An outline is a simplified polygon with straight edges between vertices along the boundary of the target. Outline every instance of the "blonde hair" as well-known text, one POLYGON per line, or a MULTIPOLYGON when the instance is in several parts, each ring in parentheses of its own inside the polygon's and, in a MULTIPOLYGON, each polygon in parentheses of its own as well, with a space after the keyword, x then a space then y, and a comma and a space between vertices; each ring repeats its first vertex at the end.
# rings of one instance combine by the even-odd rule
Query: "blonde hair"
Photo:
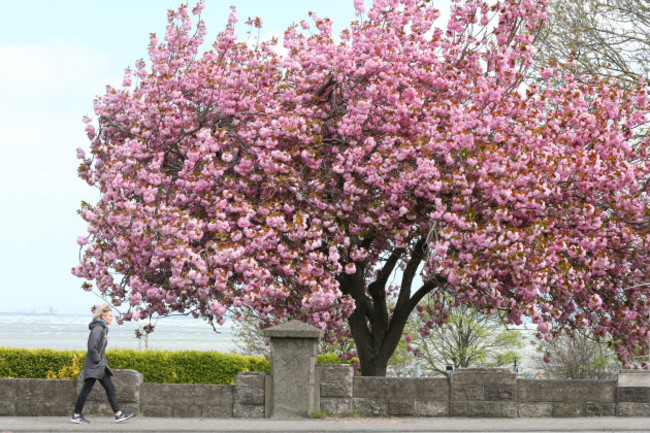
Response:
POLYGON ((97 308, 93 311, 94 318, 98 320, 104 315, 111 311, 111 306, 107 303, 97 308))

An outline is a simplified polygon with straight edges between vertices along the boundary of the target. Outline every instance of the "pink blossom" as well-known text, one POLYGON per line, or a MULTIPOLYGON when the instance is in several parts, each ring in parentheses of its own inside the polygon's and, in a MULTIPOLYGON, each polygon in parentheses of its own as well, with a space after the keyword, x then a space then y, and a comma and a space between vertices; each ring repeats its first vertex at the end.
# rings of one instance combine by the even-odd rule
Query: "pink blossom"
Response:
POLYGON ((142 297, 140 293, 138 292, 136 292, 132 295, 131 296, 130 301, 129 301, 132 306, 134 306, 140 303, 142 299, 142 297))
MULTIPOLYGON (((235 8, 209 51, 204 47, 206 24, 198 17, 205 4, 170 11, 165 36, 149 38, 148 59, 135 62, 136 87, 109 90, 94 102, 96 129, 88 116, 82 120, 89 140, 87 152, 79 150, 79 176, 101 193, 94 203, 83 203, 79 212, 92 236, 77 239, 82 249, 74 274, 86 281, 83 287, 136 308, 132 320, 177 312, 221 320, 226 313, 255 312, 266 325, 296 318, 326 330, 332 340, 349 336, 350 321, 369 332, 367 337, 385 334, 386 319, 399 328, 414 308, 410 300, 421 289, 434 298, 440 292, 483 311, 504 311, 509 322, 519 324, 528 316, 537 324, 540 338, 551 338, 553 328, 592 328, 599 337, 617 342, 615 350, 627 365, 638 347, 645 347, 650 307, 644 288, 650 258, 646 185, 650 170, 649 138, 633 138, 633 131, 645 124, 648 108, 646 82, 633 86, 573 75, 562 64, 537 72, 548 79, 522 87, 522 76, 534 63, 533 40, 545 17, 546 0, 501 2, 497 10, 478 0, 453 2, 447 29, 437 29, 438 10, 425 0, 375 0, 372 4, 354 0, 357 19, 340 36, 332 35, 333 22, 313 14, 314 35, 305 20, 285 32, 283 55, 265 41, 253 50, 237 42, 235 8), (358 301, 377 315, 352 315, 358 301)), ((438 299, 433 316, 420 331, 423 336, 446 320, 444 302, 438 299)), ((358 353, 389 358, 391 347, 387 340, 358 353)))

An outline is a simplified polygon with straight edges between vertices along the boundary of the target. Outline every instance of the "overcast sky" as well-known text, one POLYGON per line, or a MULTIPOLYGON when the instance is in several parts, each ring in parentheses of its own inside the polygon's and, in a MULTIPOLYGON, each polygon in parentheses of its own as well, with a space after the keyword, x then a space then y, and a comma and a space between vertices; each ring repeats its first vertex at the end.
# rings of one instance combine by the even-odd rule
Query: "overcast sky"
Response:
MULTIPOLYGON (((85 222, 75 213, 81 200, 95 201, 98 193, 76 176, 78 162, 74 151, 79 147, 89 149, 81 117, 92 114, 92 101, 109 83, 119 88, 125 67, 133 66, 137 59, 145 57, 149 34, 153 32, 163 35, 166 22, 166 11, 181 4, 181 0, 34 0, 3 2, 0 17, 0 202, 0 312, 14 311, 19 312, 46 311, 52 308, 58 312, 84 312, 101 300, 80 288, 82 281, 71 275, 70 270, 78 261, 77 236, 86 234, 85 222)), ((230 4, 237 7, 240 24, 250 16, 263 18, 262 38, 280 37, 288 26, 308 17, 308 11, 315 11, 320 17, 331 17, 337 32, 354 18, 353 0, 276 0, 207 0, 203 13, 209 32, 206 43, 211 42, 226 23, 230 4)), ((439 0, 437 6, 448 17, 448 0, 439 0)), ((245 37, 245 27, 238 27, 240 37, 245 37)))

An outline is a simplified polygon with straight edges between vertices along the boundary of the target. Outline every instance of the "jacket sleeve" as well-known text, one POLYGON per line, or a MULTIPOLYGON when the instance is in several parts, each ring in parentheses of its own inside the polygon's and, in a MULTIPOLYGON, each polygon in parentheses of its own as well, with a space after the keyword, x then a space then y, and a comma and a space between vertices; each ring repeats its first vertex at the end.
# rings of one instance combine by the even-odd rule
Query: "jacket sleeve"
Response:
POLYGON ((90 335, 88 341, 88 354, 91 359, 93 363, 97 364, 101 363, 100 347, 101 341, 103 334, 101 327, 97 326, 91 330, 90 335))

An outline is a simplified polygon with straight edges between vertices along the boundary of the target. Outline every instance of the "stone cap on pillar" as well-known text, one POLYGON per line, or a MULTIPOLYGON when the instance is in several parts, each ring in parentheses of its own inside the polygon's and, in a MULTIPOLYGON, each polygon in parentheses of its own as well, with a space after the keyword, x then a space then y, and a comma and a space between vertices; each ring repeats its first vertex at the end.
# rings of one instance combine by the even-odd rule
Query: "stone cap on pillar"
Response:
POLYGON ((283 338, 310 338, 315 339, 322 338, 324 334, 324 331, 306 323, 296 320, 292 320, 264 330, 264 336, 272 338, 276 337, 283 338))

